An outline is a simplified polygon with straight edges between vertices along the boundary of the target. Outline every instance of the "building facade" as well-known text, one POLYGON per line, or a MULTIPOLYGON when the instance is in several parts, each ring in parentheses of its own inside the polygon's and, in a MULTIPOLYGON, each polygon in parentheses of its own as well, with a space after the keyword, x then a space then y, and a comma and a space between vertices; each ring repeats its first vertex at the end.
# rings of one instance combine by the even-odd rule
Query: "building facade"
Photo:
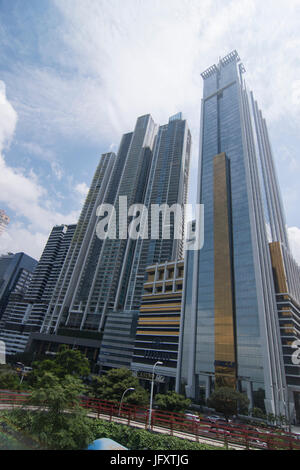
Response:
POLYGON ((33 273, 37 265, 37 261, 31 257, 22 252, 17 254, 9 253, 9 254, 0 256, 0 322, 10 298, 10 295, 14 292, 24 292, 33 273))
MULTIPOLYGON (((187 395, 201 400, 207 398, 214 388, 224 385, 235 387, 249 395, 250 406, 262 408, 277 415, 286 413, 287 388, 269 243, 278 242, 289 251, 283 211, 266 124, 252 93, 248 91, 243 78, 244 68, 235 50, 202 73, 204 85, 201 113, 199 172, 197 202, 204 204, 204 245, 201 250, 188 252, 186 262, 180 354, 178 369, 177 390, 185 390, 187 395)), ((289 393, 290 414, 294 414, 294 397, 289 393)))
POLYGON ((152 379, 152 373, 153 365, 158 361, 163 363, 156 368, 156 376, 160 391, 174 390, 176 377, 180 326, 182 292, 184 271, 184 260, 178 260, 158 264, 147 267, 146 271, 147 275, 144 285, 144 291, 139 313, 131 365, 131 369, 136 375, 142 383, 152 379))
MULTIPOLYGON (((153 240, 128 237, 127 233, 128 227, 135 215, 127 213, 131 205, 143 204, 147 209, 153 204, 183 205, 186 200, 191 138, 186 122, 180 113, 170 118, 168 125, 157 127, 150 115, 138 117, 134 131, 123 135, 117 155, 111 154, 103 155, 93 181, 87 200, 80 217, 77 232, 50 301, 39 337, 39 342, 43 335, 53 335, 53 341, 59 341, 59 334, 64 338, 67 334, 76 338, 94 334, 103 344, 103 350, 100 350, 100 363, 106 362, 106 367, 117 366, 115 346, 112 336, 115 329, 119 327, 119 335, 127 352, 133 349, 135 319, 140 303, 146 266, 158 260, 175 259, 182 253, 182 240, 174 239, 174 221, 172 213, 168 222, 171 239, 163 239, 161 226, 157 239, 153 240), (116 237, 99 238, 97 228, 102 219, 97 211, 100 204, 109 204, 114 207, 117 226, 116 237)), ((119 367, 125 364, 130 367, 130 358, 126 354, 120 357, 119 367)), ((151 237, 151 214, 148 223, 148 236, 151 237)))
POLYGON ((286 415, 289 417, 291 413, 289 402, 293 399, 295 404, 296 418, 298 423, 300 420, 300 357, 296 350, 300 348, 300 268, 295 261, 286 247, 282 244, 278 242, 273 242, 269 244, 276 296, 277 311, 278 315, 283 356, 287 386, 285 390, 286 400, 286 415))
POLYGON ((53 228, 44 249, 39 262, 35 262, 35 269, 30 279, 24 279, 24 272, 10 297, 0 323, 0 339, 6 343, 6 351, 8 355, 24 352, 28 342, 29 337, 32 332, 39 332, 48 308, 49 302, 70 246, 71 241, 74 235, 76 225, 60 225, 53 228))
MULTIPOLYGON (((170 117, 168 124, 159 127, 153 153, 153 160, 150 172, 144 203, 149 209, 149 231, 147 239, 140 239, 135 242, 131 274, 126 280, 121 279, 119 290, 125 311, 138 310, 140 306, 147 267, 154 264, 183 258, 184 215, 183 213, 181 226, 182 234, 182 239, 176 239, 174 220, 171 212, 169 219, 161 217, 161 225, 170 226, 170 238, 165 238, 161 229, 156 240, 151 237, 151 228, 155 222, 151 218, 150 208, 155 205, 160 206, 167 204, 170 208, 176 204, 182 207, 187 203, 188 182, 191 147, 191 135, 186 120, 182 120, 182 113, 170 117), (121 294, 126 291, 126 295, 121 294)), ((116 302, 120 301, 118 296, 116 302)))

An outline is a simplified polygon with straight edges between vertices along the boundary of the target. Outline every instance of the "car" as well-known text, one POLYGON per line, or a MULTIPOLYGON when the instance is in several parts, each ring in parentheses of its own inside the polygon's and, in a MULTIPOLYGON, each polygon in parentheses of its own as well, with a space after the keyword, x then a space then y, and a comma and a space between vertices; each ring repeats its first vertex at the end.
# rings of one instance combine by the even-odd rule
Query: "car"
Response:
POLYGON ((214 433, 218 435, 229 436, 231 434, 229 430, 227 429, 220 428, 216 426, 211 426, 209 430, 209 431, 214 433))
POLYGON ((249 443, 250 445, 254 445, 260 447, 265 448, 267 447, 267 443, 263 441, 256 439, 252 440, 250 440, 249 443))
POLYGON ((212 416, 207 416, 206 419, 213 422, 216 422, 220 420, 223 420, 223 418, 219 416, 215 415, 210 415, 212 416))
POLYGON ((192 421, 196 422, 200 422, 200 418, 199 416, 192 413, 185 413, 185 418, 192 421))

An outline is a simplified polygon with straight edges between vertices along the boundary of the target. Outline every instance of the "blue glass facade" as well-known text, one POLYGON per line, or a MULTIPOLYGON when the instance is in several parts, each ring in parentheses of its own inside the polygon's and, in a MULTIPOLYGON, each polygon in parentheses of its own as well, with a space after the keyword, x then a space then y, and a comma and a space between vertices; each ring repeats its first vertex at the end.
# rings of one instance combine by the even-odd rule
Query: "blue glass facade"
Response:
POLYGON ((259 124, 263 125, 260 111, 255 113, 253 97, 249 98, 242 76, 243 68, 237 53, 233 52, 202 74, 204 81, 202 108, 198 203, 204 204, 204 247, 187 258, 181 344, 177 386, 178 390, 185 386, 188 396, 199 398, 204 388, 206 398, 210 394, 215 382, 216 365, 215 302, 215 273, 218 261, 215 251, 215 216, 214 157, 224 152, 229 163, 230 216, 229 229, 231 236, 230 250, 233 283, 232 291, 236 356, 237 360, 236 383, 239 389, 248 393, 251 406, 266 407, 269 411, 278 412, 281 398, 275 399, 275 389, 285 387, 279 341, 278 323, 274 315, 276 310, 271 264, 267 253, 268 243, 271 237, 280 237, 279 232, 269 213, 277 211, 277 226, 285 227, 277 187, 272 188, 277 200, 272 200, 267 178, 275 179, 275 175, 269 176, 263 173, 267 158, 271 159, 268 138, 257 131, 259 124))

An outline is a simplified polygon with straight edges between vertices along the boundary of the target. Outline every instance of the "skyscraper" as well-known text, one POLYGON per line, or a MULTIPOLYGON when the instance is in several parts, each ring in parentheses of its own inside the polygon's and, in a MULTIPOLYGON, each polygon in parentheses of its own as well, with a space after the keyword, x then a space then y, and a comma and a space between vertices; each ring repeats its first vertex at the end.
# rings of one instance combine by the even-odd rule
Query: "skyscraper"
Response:
POLYGON ((145 269, 148 263, 176 258, 182 254, 182 242, 173 238, 173 219, 168 223, 171 227, 171 239, 163 241, 161 236, 152 245, 149 239, 142 243, 127 236, 127 227, 132 218, 121 207, 121 201, 126 200, 126 209, 135 204, 143 204, 149 208, 151 203, 162 204, 182 204, 186 201, 188 171, 191 141, 190 132, 180 113, 170 118, 168 125, 158 127, 149 114, 138 118, 133 132, 123 135, 117 156, 113 154, 103 155, 96 173, 78 224, 78 228, 55 289, 42 328, 42 333, 48 335, 64 336, 68 333, 76 338, 86 336, 100 339, 106 332, 106 320, 109 327, 116 320, 120 325, 119 314, 123 315, 127 331, 133 333, 132 315, 125 318, 125 311, 133 311, 139 307, 142 291, 145 269), (101 217, 97 216, 97 208, 102 204, 110 204, 114 206, 118 224, 115 238, 99 239, 96 228, 101 217), (112 317, 108 320, 108 315, 117 315, 112 317))
POLYGON ((266 123, 252 93, 247 90, 243 77, 245 70, 235 50, 202 73, 204 84, 201 115, 199 173, 197 202, 204 204, 204 247, 200 250, 187 253, 179 364, 178 368, 177 391, 184 387, 189 397, 207 398, 215 386, 228 385, 248 394, 251 406, 262 408, 277 415, 286 413, 287 401, 293 414, 295 388, 287 388, 273 275, 269 246, 269 242, 277 242, 288 251, 288 242, 279 190, 266 123))
POLYGON ((10 220, 9 216, 6 214, 4 210, 0 209, 0 236, 5 231, 8 224, 9 224, 10 220))
MULTIPOLYGON (((191 145, 191 135, 186 120, 182 119, 182 114, 178 113, 170 118, 168 123, 159 127, 153 149, 153 156, 144 193, 144 204, 148 211, 148 237, 128 241, 114 304, 114 311, 108 314, 103 336, 99 359, 103 368, 116 367, 131 367, 139 309, 142 299, 143 285, 147 275, 146 270, 147 266, 167 261, 180 259, 183 255, 183 240, 175 238, 175 215, 170 211, 168 217, 160 213, 160 228, 156 238, 151 238, 151 231, 155 223, 152 219, 151 208, 167 206, 171 209, 174 205, 183 206, 187 197, 189 168, 191 145), (163 228, 170 227, 169 238, 163 236, 163 228)), ((184 214, 183 211, 180 223, 183 235, 184 229, 184 214)))
POLYGON ((23 352, 27 344, 30 333, 35 331, 39 331, 48 307, 49 301, 70 246, 76 227, 76 225, 62 225, 53 227, 40 259, 38 263, 34 262, 35 269, 29 282, 28 277, 24 278, 25 273, 22 271, 22 276, 12 292, 0 323, 0 339, 5 342, 7 354, 14 354, 18 352, 23 352))
MULTIPOLYGON (((174 204, 184 205, 187 201, 188 181, 191 146, 191 135, 186 120, 182 120, 182 114, 178 113, 170 118, 168 124, 159 127, 153 154, 153 161, 150 172, 145 198, 145 205, 149 208, 153 205, 161 205, 166 204, 170 207, 174 204)), ((183 257, 183 239, 179 240, 174 239, 173 219, 170 217, 171 230, 169 239, 163 239, 162 234, 156 239, 151 239, 151 233, 147 239, 139 239, 136 243, 133 258, 132 269, 129 278, 120 280, 120 297, 125 300, 116 299, 116 304, 120 303, 124 305, 124 310, 139 310, 147 266, 168 261, 180 259, 183 257)), ((150 224, 152 223, 150 216, 150 224)))
POLYGON ((31 277, 37 265, 37 261, 31 257, 22 252, 17 254, 10 253, 0 256, 0 320, 5 310, 11 294, 15 289, 19 290, 25 281, 27 279, 31 277))
MULTIPOLYGON (((69 313, 69 307, 72 305, 75 293, 78 289, 82 294, 82 288, 78 284, 84 269, 88 263, 90 268, 92 264, 97 262, 97 255, 102 246, 102 241, 96 237, 95 230, 96 211, 98 206, 108 197, 109 187, 109 182, 113 184, 112 174, 116 171, 116 157, 114 153, 108 153, 102 155, 93 178, 92 183, 85 201, 69 251, 64 261, 63 267, 54 289, 52 291, 48 310, 43 323, 42 332, 49 333, 57 332, 57 329, 61 322, 63 316, 69 313)), ((89 285, 85 285, 83 296, 87 295, 89 285)), ((91 274, 90 269, 85 273, 88 278, 91 274)), ((64 323, 66 323, 66 318, 64 318, 64 323)))
MULTIPOLYGON (((94 190, 97 195, 97 203, 94 204, 92 213, 87 215, 87 220, 90 225, 91 229, 82 233, 83 242, 86 247, 79 252, 79 258, 82 254, 82 261, 69 268, 70 278, 64 278, 61 283, 59 282, 52 298, 50 308, 43 327, 44 332, 57 332, 58 327, 72 328, 76 330, 88 330, 99 331, 103 326, 106 311, 113 311, 118 284, 126 250, 127 238, 116 237, 102 240, 98 238, 96 231, 97 222, 96 209, 102 203, 109 203, 115 206, 118 220, 124 215, 119 213, 119 197, 127 197, 128 207, 135 202, 143 202, 143 194, 147 179, 148 171, 152 156, 151 149, 157 128, 149 114, 138 118, 134 131, 123 136, 114 166, 106 169, 105 180, 99 181, 99 187, 94 190)), ((83 209, 81 218, 86 210, 83 209)))

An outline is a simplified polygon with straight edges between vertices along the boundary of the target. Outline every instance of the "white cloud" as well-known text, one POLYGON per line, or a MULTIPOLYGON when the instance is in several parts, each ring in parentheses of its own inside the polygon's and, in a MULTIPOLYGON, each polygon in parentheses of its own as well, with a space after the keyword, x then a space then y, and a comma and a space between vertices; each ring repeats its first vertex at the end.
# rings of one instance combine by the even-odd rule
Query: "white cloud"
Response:
MULTIPOLYGON (((175 112, 182 111, 191 128, 193 139, 191 169, 197 167, 200 105, 202 82, 199 73, 217 61, 219 57, 237 48, 246 68, 246 81, 253 90, 261 108, 269 123, 277 123, 280 129, 295 128, 300 118, 299 80, 300 72, 299 48, 300 44, 299 18, 300 14, 300 0, 279 1, 267 0, 170 0, 54 0, 53 4, 59 12, 59 21, 54 34, 49 35, 47 41, 40 42, 40 53, 51 66, 21 64, 7 76, 13 87, 14 103, 25 133, 30 133, 36 141, 44 139, 46 146, 59 136, 72 141, 79 139, 109 148, 111 142, 118 142, 122 134, 132 129, 138 115, 151 113, 156 121, 162 124, 175 112)), ((58 179, 62 177, 61 170, 52 164, 53 171, 58 179)), ((195 184, 195 172, 192 172, 191 189, 195 184)), ((275 157, 279 160, 280 156, 275 150, 275 157)))
POLYGON ((55 4, 65 20, 58 32, 64 48, 56 54, 62 68, 68 65, 76 70, 76 74, 57 74, 50 70, 27 70, 34 82, 44 84, 37 92, 36 103, 43 104, 39 108, 42 113, 47 109, 43 106, 47 102, 57 114, 56 121, 66 132, 78 129, 96 139, 103 139, 103 135, 110 136, 112 132, 120 134, 142 113, 153 112, 154 118, 161 122, 170 114, 180 110, 186 113, 194 127, 198 126, 198 115, 201 93, 200 72, 217 61, 219 56, 237 48, 248 70, 247 76, 258 96, 264 101, 263 108, 270 119, 277 119, 289 110, 289 115, 299 115, 298 97, 299 89, 300 61, 297 60, 300 42, 298 21, 300 4, 297 0, 284 3, 272 0, 240 0, 207 0, 166 0, 162 1, 120 0, 55 0, 55 4), (290 93, 287 81, 295 91, 290 93))
POLYGON ((17 114, 14 109, 11 105, 6 98, 6 89, 4 81, 0 81, 0 154, 6 146, 8 146, 14 133, 17 122, 17 114))
MULTIPOLYGON (((47 190, 40 184, 36 175, 32 169, 25 173, 24 170, 11 167, 6 162, 4 156, 0 152, 0 203, 4 203, 13 212, 16 217, 27 222, 13 222, 8 228, 6 233, 0 239, 0 252, 15 251, 25 251, 35 257, 39 257, 52 226, 62 223, 68 224, 77 221, 78 215, 78 211, 74 211, 68 215, 64 215, 56 212, 51 203, 47 198, 47 190)), ((13 108, 6 97, 5 88, 1 82, 0 93, 0 129, 2 127, 0 134, 0 151, 6 147, 13 137, 17 121, 17 116, 13 108)))
POLYGON ((85 182, 81 182, 83 183, 79 183, 75 186, 75 190, 82 196, 85 197, 87 195, 89 188, 85 182))
POLYGON ((32 232, 27 229, 23 224, 19 223, 14 223, 9 225, 8 230, 2 234, 0 241, 0 253, 14 252, 24 252, 29 255, 38 260, 40 256, 48 238, 49 234, 42 232, 32 232))
MULTIPOLYGON (((299 17, 300 13, 300 1, 247 0, 146 0, 52 0, 59 13, 59 20, 47 40, 40 40, 39 51, 47 65, 19 63, 4 73, 11 86, 13 99, 12 103, 17 111, 24 135, 31 135, 31 151, 38 153, 37 143, 45 151, 40 156, 51 161, 52 170, 58 179, 67 178, 58 162, 47 153, 53 140, 58 136, 75 141, 79 139, 110 147, 111 142, 119 142, 121 134, 131 130, 138 115, 150 112, 156 121, 162 124, 175 112, 182 111, 188 120, 193 136, 192 170, 197 166, 201 90, 202 84, 200 73, 233 49, 237 49, 246 68, 245 80, 254 91, 260 106, 271 125, 277 124, 281 132, 298 126, 300 115, 299 83, 300 69, 299 51, 300 43, 299 17)), ((11 183, 24 184, 24 201, 20 202, 20 192, 7 188, 13 210, 26 215, 37 230, 48 220, 62 220, 63 216, 52 209, 46 193, 34 174, 11 168, 2 160, 2 165, 11 183)), ((283 165, 290 176, 289 184, 285 186, 284 197, 290 216, 288 225, 299 225, 296 216, 300 195, 297 170, 299 166, 296 154, 289 157, 288 163, 277 149, 279 176, 283 165)), ((17 117, 14 108, 7 106, 8 118, 0 128, 0 140, 8 142, 16 123, 17 117)), ((196 171, 191 170, 190 194, 195 194, 196 171)), ((74 192, 83 195, 86 190, 85 183, 80 183, 74 192)))
POLYGON ((76 184, 74 188, 76 193, 80 195, 81 204, 83 205, 85 201, 85 199, 88 193, 89 189, 88 185, 84 182, 76 184))

